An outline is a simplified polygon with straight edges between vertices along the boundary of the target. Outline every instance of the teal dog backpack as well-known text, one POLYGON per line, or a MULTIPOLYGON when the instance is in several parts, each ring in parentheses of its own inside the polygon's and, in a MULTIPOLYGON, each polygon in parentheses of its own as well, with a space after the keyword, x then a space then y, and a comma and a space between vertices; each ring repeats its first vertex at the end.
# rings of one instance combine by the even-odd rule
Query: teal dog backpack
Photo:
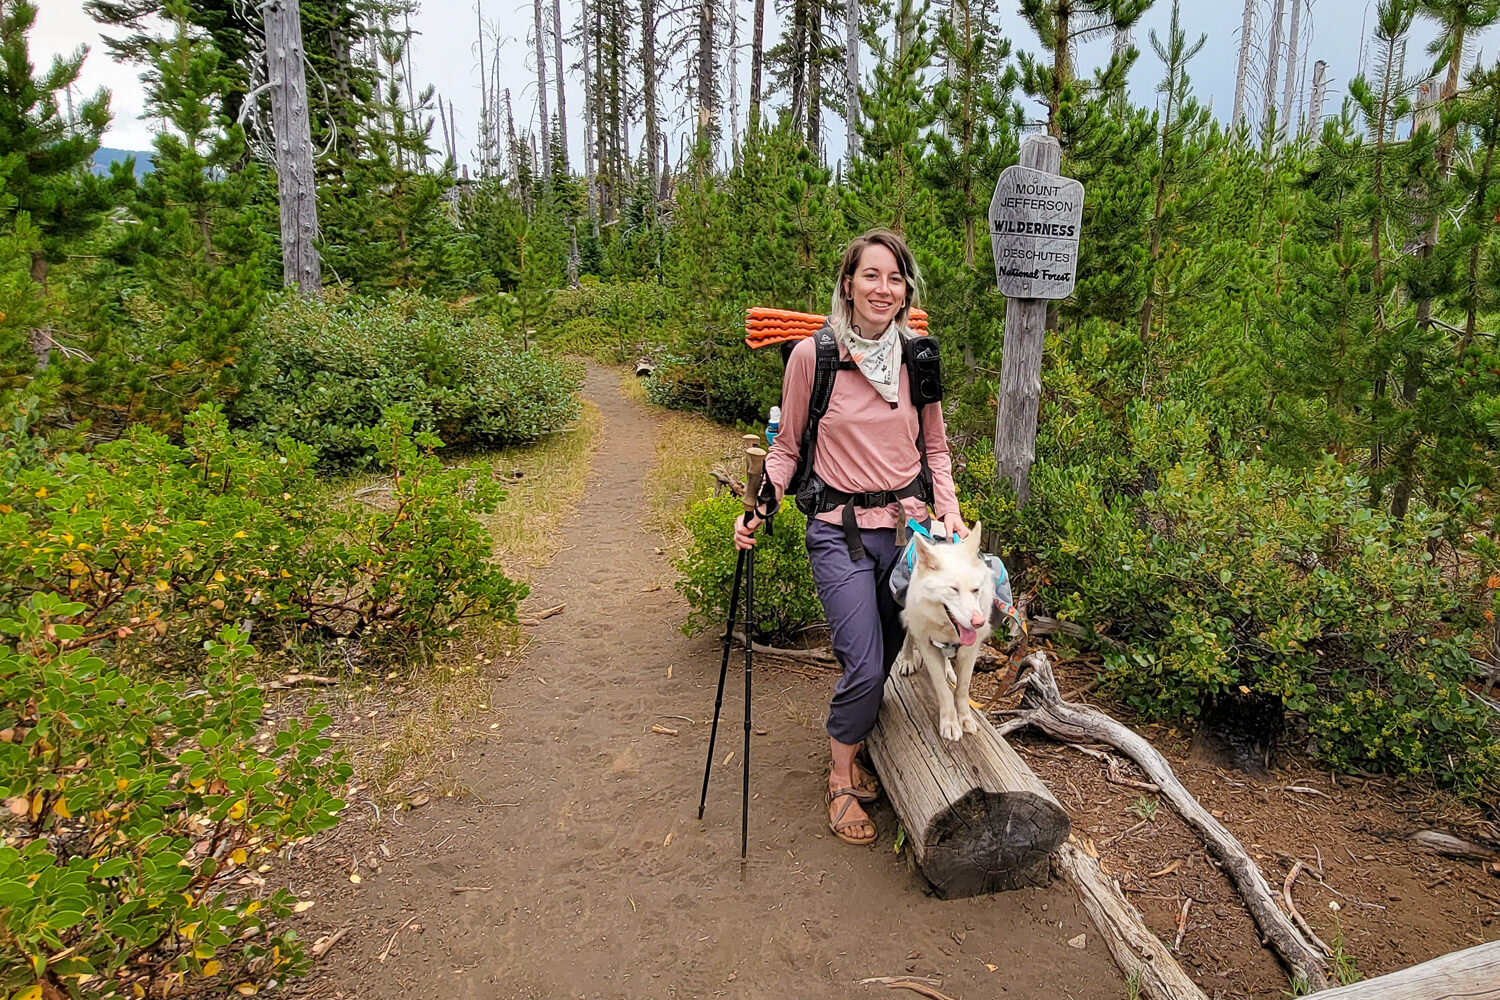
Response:
MULTIPOLYGON (((906 525, 911 533, 902 555, 897 561, 889 576, 889 587, 892 595, 898 605, 904 608, 906 596, 915 566, 917 538, 918 534, 934 544, 951 544, 952 538, 944 535, 934 536, 927 527, 915 519, 910 519, 906 525)), ((981 552, 981 557, 990 568, 995 580, 994 607, 1024 630, 1024 623, 1018 610, 1014 605, 1012 589, 1005 566, 996 555, 981 552)))

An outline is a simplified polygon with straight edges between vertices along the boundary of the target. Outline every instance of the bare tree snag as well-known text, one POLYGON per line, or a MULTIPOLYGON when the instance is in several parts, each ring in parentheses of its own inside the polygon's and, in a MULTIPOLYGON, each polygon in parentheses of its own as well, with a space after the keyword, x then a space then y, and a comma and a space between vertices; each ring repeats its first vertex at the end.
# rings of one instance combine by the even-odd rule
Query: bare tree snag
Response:
POLYGON ((264 0, 263 7, 267 69, 270 90, 278 183, 284 285, 297 285, 305 296, 317 296, 321 289, 321 261, 314 243, 319 234, 316 193, 299 0, 264 0))
POLYGON ((1444 955, 1425 963, 1373 979, 1312 994, 1316 1000, 1500 1000, 1500 940, 1444 955))
POLYGON ((1152 1000, 1207 1000, 1206 996, 1188 976, 1161 941, 1146 927, 1138 911, 1126 899, 1115 881, 1104 875, 1097 861, 1071 839, 1057 850, 1056 856, 1059 866, 1075 887, 1119 968, 1128 976, 1138 972, 1142 994, 1152 1000))
POLYGON ((982 717, 979 730, 954 743, 939 737, 937 698, 927 677, 892 675, 888 681, 875 728, 866 742, 886 792, 905 830, 908 848, 940 898, 950 899, 1046 883, 1050 855, 1068 835, 1070 821, 1065 811, 1037 777, 982 717))
POLYGON ((1212 816, 1181 783, 1164 757, 1141 736, 1100 711, 1062 700, 1046 654, 1038 652, 1023 659, 1017 683, 1025 688, 1019 716, 999 727, 1001 736, 1028 725, 1037 727, 1052 737, 1070 743, 1103 742, 1115 747, 1132 758, 1183 819, 1203 836, 1208 846, 1226 870, 1265 939, 1294 976, 1315 989, 1327 988, 1327 965, 1322 955, 1310 944, 1277 905, 1271 887, 1236 837, 1212 816))

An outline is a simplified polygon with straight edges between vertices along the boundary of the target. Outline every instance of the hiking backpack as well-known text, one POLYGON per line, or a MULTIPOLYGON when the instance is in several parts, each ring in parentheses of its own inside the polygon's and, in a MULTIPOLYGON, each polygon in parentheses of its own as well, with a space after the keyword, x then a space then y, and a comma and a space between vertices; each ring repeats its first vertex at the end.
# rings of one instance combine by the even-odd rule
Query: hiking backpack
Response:
MULTIPOLYGON (((852 560, 857 561, 865 556, 855 520, 855 508, 883 507, 907 497, 915 497, 930 505, 934 499, 932 477, 925 449, 923 412, 928 405, 942 401, 942 386, 939 349, 935 338, 926 335, 909 338, 902 342, 902 365, 907 369, 910 395, 918 416, 917 448, 922 468, 915 480, 900 489, 852 494, 829 487, 812 471, 820 421, 827 411, 838 371, 858 368, 856 362, 839 360, 837 337, 827 323, 813 337, 816 354, 814 379, 809 398, 808 417, 801 437, 798 465, 785 492, 793 496, 798 510, 810 517, 843 506, 843 527, 852 560)), ((782 348, 783 365, 788 361, 795 342, 789 341, 782 348)))

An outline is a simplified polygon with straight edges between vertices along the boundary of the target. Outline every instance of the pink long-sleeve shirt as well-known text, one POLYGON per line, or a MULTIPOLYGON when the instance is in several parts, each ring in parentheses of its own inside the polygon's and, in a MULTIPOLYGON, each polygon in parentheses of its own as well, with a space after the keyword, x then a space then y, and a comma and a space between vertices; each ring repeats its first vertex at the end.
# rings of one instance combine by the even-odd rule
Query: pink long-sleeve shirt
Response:
MULTIPOLYGON (((898 406, 887 403, 857 369, 837 372, 827 411, 819 424, 813 470, 832 488, 851 493, 900 489, 916 478, 921 469, 921 457, 917 450, 918 418, 911 400, 907 368, 901 365, 898 406)), ((794 347, 784 372, 780 428, 766 459, 765 470, 780 499, 795 472, 800 456, 800 443, 807 419, 816 361, 814 338, 805 338, 794 347)), ((928 406, 921 428, 934 488, 933 512, 940 518, 958 509, 941 402, 928 406)), ((911 517, 927 518, 921 500, 906 498, 884 508, 856 508, 856 521, 861 528, 891 528, 911 517)), ((841 509, 816 515, 821 520, 839 524, 841 509)), ((839 344, 840 360, 850 360, 846 345, 839 344)))

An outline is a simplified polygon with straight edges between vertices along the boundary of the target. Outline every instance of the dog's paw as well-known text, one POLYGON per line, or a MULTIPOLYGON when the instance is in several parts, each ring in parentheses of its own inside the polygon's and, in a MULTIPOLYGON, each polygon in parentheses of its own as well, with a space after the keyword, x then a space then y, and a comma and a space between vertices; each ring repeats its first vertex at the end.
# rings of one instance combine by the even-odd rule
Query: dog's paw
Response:
POLYGON ((979 723, 972 711, 963 714, 960 718, 960 723, 962 731, 966 733, 975 733, 979 731, 979 723))
POLYGON ((896 659, 892 669, 900 676, 908 676, 916 672, 919 665, 919 658, 903 651, 896 659))
POLYGON ((956 742, 961 739, 965 730, 957 718, 940 720, 939 727, 940 735, 945 739, 956 742))

